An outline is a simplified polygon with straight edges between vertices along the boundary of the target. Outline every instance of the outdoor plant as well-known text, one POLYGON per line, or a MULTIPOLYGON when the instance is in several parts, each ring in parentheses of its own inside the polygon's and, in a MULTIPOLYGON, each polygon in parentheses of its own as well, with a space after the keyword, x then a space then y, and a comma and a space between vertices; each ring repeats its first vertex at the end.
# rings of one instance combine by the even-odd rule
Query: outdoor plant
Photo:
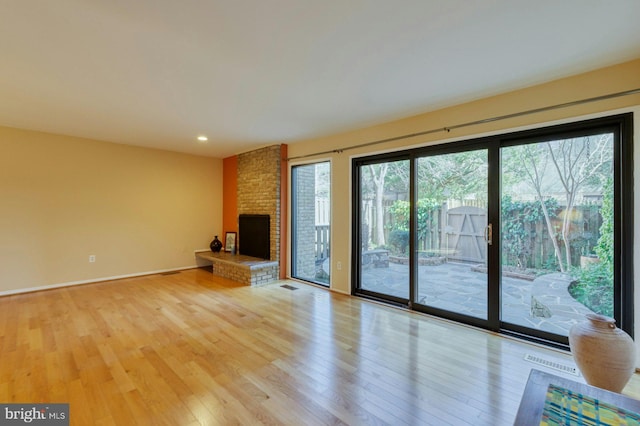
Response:
MULTIPOLYGON (((389 236, 390 245, 402 246, 406 239, 406 244, 400 253, 404 253, 409 243, 409 221, 411 209, 409 201, 397 200, 389 207, 388 211, 391 216, 391 232, 389 236), (406 232, 406 236, 402 233, 393 233, 397 231, 401 231, 406 232)), ((422 241, 430 229, 431 220, 435 214, 439 213, 440 204, 437 200, 429 198, 423 198, 417 201, 417 233, 418 241, 422 241)))
MULTIPOLYGON (((544 222, 544 215, 541 203, 538 201, 514 201, 510 195, 502 196, 501 205, 502 233, 507 237, 503 239, 502 245, 504 256, 503 264, 523 268, 533 268, 541 266, 536 264, 532 256, 533 246, 533 239, 532 234, 536 228, 536 224, 544 222)), ((557 200, 553 198, 549 198, 544 201, 547 210, 552 218, 555 218, 559 209, 557 200)))
POLYGON ((594 248, 594 250, 602 263, 609 265, 612 272, 614 254, 613 225, 614 210, 613 199, 613 180, 609 178, 604 182, 603 195, 603 204, 600 212, 603 220, 600 230, 600 236, 594 248))
POLYGON ((614 315, 613 308, 613 296, 612 271, 610 267, 603 262, 588 265, 585 269, 580 269, 577 273, 578 278, 569 288, 569 292, 572 297, 596 313, 611 317, 614 315))
POLYGON ((401 230, 397 229, 390 232, 389 238, 389 242, 395 249, 395 253, 406 254, 409 243, 409 231, 401 230))
POLYGON ((603 186, 603 202, 601 210, 602 222, 600 229, 600 236, 594 249, 599 259, 598 263, 589 264, 584 268, 574 272, 578 280, 568 289, 572 297, 596 313, 613 317, 613 260, 614 252, 613 229, 613 182, 611 178, 607 178, 603 186))

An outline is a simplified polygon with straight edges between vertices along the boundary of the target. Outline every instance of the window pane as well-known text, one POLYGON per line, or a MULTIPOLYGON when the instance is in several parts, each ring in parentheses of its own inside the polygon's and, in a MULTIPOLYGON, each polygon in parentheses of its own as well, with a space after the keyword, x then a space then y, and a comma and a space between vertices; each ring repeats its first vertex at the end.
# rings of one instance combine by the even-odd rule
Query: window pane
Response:
POLYGON ((403 160, 384 163, 365 165, 360 168, 360 198, 361 226, 360 233, 361 255, 360 263, 361 273, 360 288, 366 290, 403 299, 409 299, 409 213, 408 209, 409 197, 409 160, 403 160), (399 212, 404 204, 408 207, 406 213, 399 212))
POLYGON ((417 221, 416 256, 418 263, 418 282, 417 303, 486 320, 488 312, 487 245, 484 232, 487 228, 488 158, 486 149, 418 158, 417 163, 418 201, 415 209, 417 221))
POLYGON ((503 321, 565 336, 573 324, 584 319, 585 313, 594 312, 613 317, 613 238, 613 134, 607 133, 598 135, 527 144, 502 149, 502 182, 501 205, 502 241, 502 300, 501 317, 503 321))
POLYGON ((329 286, 330 280, 330 184, 330 162, 292 167, 292 276, 301 279, 329 286))

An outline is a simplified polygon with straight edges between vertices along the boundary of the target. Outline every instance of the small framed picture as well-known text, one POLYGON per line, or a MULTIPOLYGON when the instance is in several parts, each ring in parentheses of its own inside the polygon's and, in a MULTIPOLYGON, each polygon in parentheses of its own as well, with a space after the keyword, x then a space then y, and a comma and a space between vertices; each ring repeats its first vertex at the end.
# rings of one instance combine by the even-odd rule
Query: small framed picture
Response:
POLYGON ((226 232, 225 235, 225 252, 230 252, 235 253, 236 249, 236 232, 226 232))

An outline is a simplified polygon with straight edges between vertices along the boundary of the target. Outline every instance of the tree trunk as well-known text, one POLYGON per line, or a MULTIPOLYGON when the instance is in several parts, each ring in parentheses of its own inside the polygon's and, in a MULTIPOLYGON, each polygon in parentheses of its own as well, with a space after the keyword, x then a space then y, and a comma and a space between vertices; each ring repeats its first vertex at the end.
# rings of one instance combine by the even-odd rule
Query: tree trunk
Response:
POLYGON ((570 237, 571 219, 573 213, 574 207, 575 201, 574 203, 575 196, 571 193, 567 198, 567 206, 563 220, 562 231, 562 235, 564 243, 565 249, 565 253, 566 263, 567 269, 571 267, 572 263, 571 258, 571 250, 569 238, 570 237))
POLYGON ((554 251, 560 267, 561 272, 565 272, 565 266, 564 268, 561 252, 556 238, 554 234, 553 225, 550 219, 548 211, 544 202, 544 200, 540 192, 538 190, 538 194, 545 219, 546 224, 549 235, 554 247, 554 251))
POLYGON ((376 235, 375 242, 377 246, 385 245, 384 224, 384 211, 383 204, 385 179, 388 167, 388 164, 384 163, 379 165, 378 174, 376 176, 374 165, 369 165, 369 169, 371 173, 375 189, 375 199, 376 231, 376 235))

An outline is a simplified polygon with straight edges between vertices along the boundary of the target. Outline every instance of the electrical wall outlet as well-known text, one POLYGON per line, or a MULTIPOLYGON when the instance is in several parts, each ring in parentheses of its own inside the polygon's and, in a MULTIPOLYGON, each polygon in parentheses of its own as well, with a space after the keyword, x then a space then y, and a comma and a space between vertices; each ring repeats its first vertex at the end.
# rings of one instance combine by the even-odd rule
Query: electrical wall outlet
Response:
POLYGON ((336 264, 337 270, 341 270, 342 268, 342 264, 339 260, 336 264))
POLYGON ((96 259, 96 256, 94 255, 89 255, 89 263, 95 263, 96 259))

